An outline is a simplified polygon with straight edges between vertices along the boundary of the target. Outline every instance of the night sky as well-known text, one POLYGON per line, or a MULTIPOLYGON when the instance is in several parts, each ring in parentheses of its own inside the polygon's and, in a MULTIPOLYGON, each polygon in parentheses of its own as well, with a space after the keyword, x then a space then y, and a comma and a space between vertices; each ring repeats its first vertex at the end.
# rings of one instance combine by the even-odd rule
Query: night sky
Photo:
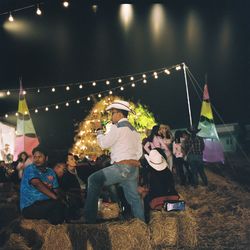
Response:
MULTIPOLYGON (((41 7, 43 15, 38 17, 35 13, 35 7, 13 13, 15 23, 8 23, 8 14, 0 16, 0 94, 5 90, 19 88, 19 80, 21 76, 24 88, 58 85, 89 81, 139 73, 170 66, 185 62, 202 89, 204 84, 206 74, 211 101, 217 111, 213 114, 217 124, 235 122, 250 123, 249 85, 250 31, 249 9, 250 5, 247 0, 229 1, 167 1, 162 4, 135 4, 128 6, 115 4, 116 1, 97 1, 97 12, 93 11, 91 1, 72 0, 68 9, 63 8, 59 0, 44 1, 41 7)), ((123 92, 118 91, 116 94, 130 100, 144 104, 153 112, 157 121, 168 124, 173 128, 187 127, 189 123, 187 104, 183 71, 173 71, 170 76, 160 74, 159 79, 148 79, 147 84, 138 83, 136 88, 127 87, 123 92)), ((52 149, 66 149, 71 146, 77 125, 88 113, 94 102, 82 101, 80 105, 74 104, 67 108, 62 108, 58 111, 42 111, 37 114, 31 113, 35 128, 42 141, 52 149)), ((103 84, 99 87, 93 87, 89 84, 81 90, 77 87, 72 87, 71 92, 59 87, 54 94, 47 88, 38 93, 34 90, 28 91, 26 98, 30 108, 69 100, 103 90, 108 87, 103 84)), ((4 117, 7 112, 17 111, 18 97, 17 92, 9 96, 1 95, 0 100, 0 116, 4 117)), ((197 86, 198 96, 190 80, 189 82, 190 98, 194 123, 198 123, 201 104, 201 93, 197 86)), ((38 1, 0 0, 0 13, 24 7, 38 1)), ((119 84, 114 80, 109 88, 119 84)), ((14 122, 11 118, 6 121, 14 122)))

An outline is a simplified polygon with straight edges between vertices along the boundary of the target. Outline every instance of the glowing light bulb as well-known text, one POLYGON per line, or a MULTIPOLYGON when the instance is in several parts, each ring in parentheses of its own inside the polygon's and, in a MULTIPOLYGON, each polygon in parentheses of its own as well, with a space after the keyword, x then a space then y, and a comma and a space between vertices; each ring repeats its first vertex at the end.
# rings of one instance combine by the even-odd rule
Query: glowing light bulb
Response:
POLYGON ((27 93, 24 89, 22 93, 24 95, 26 95, 27 93))
POLYGON ((46 106, 45 111, 48 111, 50 109, 47 107, 46 106))
POLYGON ((82 83, 81 85, 80 83, 79 88, 82 89, 83 87, 82 83))
POLYGON ((106 83, 106 85, 109 85, 110 83, 111 82, 107 80, 106 83))
POLYGON ((56 104, 55 109, 59 109, 59 106, 57 105, 56 104))
POLYGON ((123 91, 124 89, 124 87, 121 87, 120 90, 123 91))
POLYGON ((175 69, 177 70, 180 70, 181 68, 181 66, 179 65, 178 66, 177 65, 175 69))
POLYGON ((135 87, 135 83, 132 83, 131 86, 134 87, 135 87))
POLYGON ((118 82, 121 83, 122 81, 122 79, 118 79, 118 82))
POLYGON ((11 22, 14 22, 14 19, 11 13, 10 12, 8 20, 11 22))
POLYGON ((92 86, 96 86, 96 82, 94 82, 93 81, 92 86))
POLYGON ((157 74, 153 76, 155 77, 153 78, 158 79, 158 75, 157 74))
POLYGON ((50 90, 53 92, 55 92, 55 88, 54 87, 50 90))
POLYGON ((113 92, 110 90, 109 93, 111 96, 113 92))
POLYGON ((8 118, 8 114, 5 114, 5 118, 8 118))
POLYGON ((65 105, 68 107, 69 105, 69 103, 67 101, 65 105))
POLYGON ((154 72, 153 74, 154 76, 157 75, 157 72, 154 72))
POLYGON ((92 99, 89 97, 87 97, 87 100, 90 101, 92 99))
POLYGON ((66 90, 69 91, 70 89, 69 85, 68 87, 67 85, 66 90))
POLYGON ((38 109, 35 109, 35 113, 38 113, 38 109))
POLYGON ((98 94, 99 99, 101 96, 101 94, 98 94))
POLYGON ((130 80, 133 81, 134 79, 133 75, 132 77, 131 75, 130 80))
POLYGON ((16 111, 15 116, 18 116, 18 112, 17 113, 16 111))
POLYGON ((29 113, 26 111, 23 113, 26 115, 29 113))
POLYGON ((37 5, 36 14, 40 16, 41 14, 42 16, 42 12, 40 8, 39 9, 39 4, 37 5))
POLYGON ((40 89, 37 89, 37 93, 40 93, 40 89))
POLYGON ((8 90, 6 94, 9 95, 10 95, 10 91, 8 90))
POLYGON ((171 72, 167 69, 165 69, 164 71, 168 76, 170 73, 171 72))
POLYGON ((80 100, 77 100, 76 103, 79 104, 80 102, 80 100))
POLYGON ((146 74, 143 74, 142 77, 145 78, 146 78, 146 74))
POLYGON ((64 2, 63 0, 63 5, 65 8, 69 7, 69 2, 65 0, 64 2))
POLYGON ((147 83, 147 80, 145 79, 144 78, 143 83, 147 83))

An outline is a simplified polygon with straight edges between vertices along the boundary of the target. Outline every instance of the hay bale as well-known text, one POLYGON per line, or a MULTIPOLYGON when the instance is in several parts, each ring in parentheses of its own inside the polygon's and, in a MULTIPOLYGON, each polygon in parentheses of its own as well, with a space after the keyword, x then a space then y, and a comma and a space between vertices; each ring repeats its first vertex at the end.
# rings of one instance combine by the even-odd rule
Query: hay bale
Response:
POLYGON ((100 211, 98 211, 98 217, 104 219, 111 219, 118 218, 120 213, 120 209, 118 203, 106 202, 102 202, 100 211))
POLYGON ((174 214, 163 211, 152 211, 151 214, 151 219, 149 225, 153 249, 169 247, 173 247, 177 246, 178 236, 178 222, 177 218, 174 214))
POLYGON ((179 213, 178 223, 179 227, 178 234, 179 238, 178 245, 182 247, 188 247, 193 248, 197 247, 198 243, 197 234, 198 230, 198 226, 196 221, 194 217, 191 212, 188 209, 184 211, 179 213))
POLYGON ((7 242, 5 244, 2 249, 5 250, 30 250, 33 249, 27 246, 27 242, 25 240, 20 234, 12 233, 9 238, 7 242))

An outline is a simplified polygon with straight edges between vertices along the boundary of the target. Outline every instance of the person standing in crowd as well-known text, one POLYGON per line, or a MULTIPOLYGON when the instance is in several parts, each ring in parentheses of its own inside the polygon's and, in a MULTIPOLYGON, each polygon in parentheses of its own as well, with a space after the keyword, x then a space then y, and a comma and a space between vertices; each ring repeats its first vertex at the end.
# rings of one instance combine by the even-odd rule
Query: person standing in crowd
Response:
POLYGON ((64 222, 64 211, 65 209, 64 204, 59 198, 57 194, 58 183, 55 172, 50 168, 47 167, 47 153, 42 147, 38 146, 32 150, 33 159, 33 163, 26 167, 21 181, 20 192, 20 206, 21 212, 24 218, 31 219, 44 219, 48 220, 51 224, 59 224, 64 222))
POLYGON ((117 100, 107 107, 106 111, 111 111, 112 119, 112 124, 108 133, 104 134, 101 123, 96 123, 97 133, 97 140, 102 149, 110 148, 111 152, 111 166, 102 169, 92 174, 88 179, 88 188, 87 197, 85 205, 85 215, 86 223, 95 223, 96 221, 98 205, 98 199, 101 191, 104 186, 109 186, 115 184, 119 184, 123 189, 126 198, 131 207, 133 215, 143 221, 145 221, 144 214, 143 203, 137 190, 138 182, 138 178, 140 162, 138 161, 142 155, 142 148, 140 136, 135 129, 129 122, 127 118, 129 112, 132 111, 129 106, 129 103, 125 101, 117 100))
POLYGON ((1 150, 1 155, 2 159, 5 163, 9 163, 9 160, 7 156, 11 154, 10 149, 10 145, 9 144, 5 144, 4 148, 1 150))
POLYGON ((18 163, 16 167, 17 172, 18 170, 18 175, 19 179, 21 179, 23 174, 24 169, 29 165, 33 162, 32 161, 29 157, 27 153, 25 151, 21 152, 18 156, 18 160, 17 158, 18 163))
POLYGON ((174 162, 175 162, 176 172, 181 185, 185 185, 186 181, 186 177, 184 173, 184 157, 185 155, 183 145, 181 141, 182 132, 181 130, 177 130, 175 133, 175 138, 173 144, 173 153, 175 157, 174 162))
POLYGON ((184 142, 185 146, 185 150, 187 153, 187 159, 191 169, 192 177, 192 181, 191 185, 195 187, 196 188, 198 184, 198 174, 199 174, 201 178, 204 185, 206 186, 208 183, 207 177, 204 170, 203 157, 203 153, 205 145, 203 139, 196 134, 201 130, 196 128, 192 127, 188 129, 189 134, 190 132, 190 137, 184 142))
MULTIPOLYGON (((164 141, 163 137, 159 132, 160 127, 159 125, 155 125, 152 129, 150 134, 145 145, 144 146, 145 151, 146 151, 148 155, 150 151, 151 150, 155 148, 159 148, 163 149, 163 150, 165 154, 167 159, 170 159, 169 161, 172 162, 172 160, 169 158, 172 158, 172 154, 166 142, 167 141, 164 141)), ((172 164, 170 164, 169 168, 172 172, 172 164)))

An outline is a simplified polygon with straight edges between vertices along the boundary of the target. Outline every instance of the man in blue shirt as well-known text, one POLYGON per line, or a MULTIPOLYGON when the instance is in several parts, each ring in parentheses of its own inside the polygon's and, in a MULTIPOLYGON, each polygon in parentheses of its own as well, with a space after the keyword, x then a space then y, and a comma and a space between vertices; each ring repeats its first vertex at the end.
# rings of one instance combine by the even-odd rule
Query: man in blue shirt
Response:
POLYGON ((57 192, 58 184, 55 172, 51 169, 47 167, 47 156, 46 152, 43 148, 39 147, 34 148, 32 152, 33 156, 33 163, 26 167, 22 178, 20 190, 20 206, 22 214, 24 218, 31 219, 44 219, 48 220, 51 224, 58 224, 63 223, 64 219, 64 204, 58 199, 57 192))

